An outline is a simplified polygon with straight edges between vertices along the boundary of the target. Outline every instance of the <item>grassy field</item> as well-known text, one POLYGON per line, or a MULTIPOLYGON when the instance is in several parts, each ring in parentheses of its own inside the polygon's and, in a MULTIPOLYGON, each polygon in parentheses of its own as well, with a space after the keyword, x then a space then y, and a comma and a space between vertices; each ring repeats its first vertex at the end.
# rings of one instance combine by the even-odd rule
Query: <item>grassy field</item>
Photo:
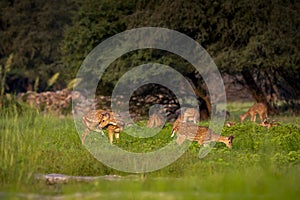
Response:
MULTIPOLYGON (((55 199, 59 198, 68 199, 194 199, 298 199, 300 192, 300 122, 299 117, 290 115, 271 117, 281 122, 280 126, 268 129, 248 122, 231 127, 224 127, 222 135, 234 134, 233 148, 228 150, 224 144, 216 144, 208 155, 202 159, 198 159, 199 145, 194 142, 187 151, 176 161, 170 165, 160 170, 145 174, 130 174, 109 168, 97 161, 81 144, 80 137, 76 131, 72 117, 59 118, 51 115, 41 115, 36 110, 11 106, 1 113, 0 124, 0 199, 39 199, 44 198, 55 199), (70 182, 66 184, 49 185, 42 181, 34 179, 36 174, 48 174, 50 173, 58 173, 77 176, 95 176, 116 175, 120 176, 117 180, 101 179, 86 183, 70 182)), ((143 140, 133 139, 126 134, 122 135, 118 145, 132 151, 138 151, 142 149, 152 150, 170 140, 171 125, 169 124, 152 139, 143 140)), ((227 108, 231 113, 231 120, 237 121, 239 114, 247 109, 250 104, 230 103, 227 108)), ((87 136, 91 139, 92 135, 87 136)))

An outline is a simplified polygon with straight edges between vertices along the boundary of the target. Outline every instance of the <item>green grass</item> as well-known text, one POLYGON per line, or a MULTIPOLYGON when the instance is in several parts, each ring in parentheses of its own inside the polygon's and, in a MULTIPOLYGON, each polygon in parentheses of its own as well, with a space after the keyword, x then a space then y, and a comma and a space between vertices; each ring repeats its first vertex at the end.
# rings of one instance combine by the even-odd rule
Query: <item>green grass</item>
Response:
MULTIPOLYGON (((60 118, 50 115, 42 115, 35 110, 24 107, 11 106, 1 113, 0 126, 0 198, 14 199, 25 198, 44 198, 35 195, 44 195, 48 197, 64 197, 68 199, 121 199, 256 199, 297 199, 300 194, 299 184, 300 180, 300 148, 299 117, 293 116, 278 116, 280 126, 267 129, 248 122, 231 127, 224 127, 222 135, 234 134, 233 149, 227 149, 224 144, 216 144, 208 155, 202 159, 198 158, 200 148, 197 143, 193 143, 190 147, 177 161, 162 169, 142 175, 138 174, 130 174, 112 169, 97 161, 81 144, 80 138, 74 126, 74 120, 70 117, 60 118), (60 173, 68 175, 91 176, 97 176, 115 174, 122 176, 121 181, 99 180, 88 183, 71 183, 59 185, 48 185, 42 181, 38 181, 34 178, 34 174, 47 174, 50 173, 60 173)), ((119 146, 133 152, 152 151, 171 141, 170 137, 171 125, 168 125, 153 138, 140 139, 124 134, 118 142, 119 146)), ((233 114, 233 118, 247 108, 241 105, 239 110, 236 105, 228 104, 228 109, 233 114)), ((93 134, 87 135, 87 141, 93 141, 93 134)), ((101 139, 108 140, 106 137, 101 139)))

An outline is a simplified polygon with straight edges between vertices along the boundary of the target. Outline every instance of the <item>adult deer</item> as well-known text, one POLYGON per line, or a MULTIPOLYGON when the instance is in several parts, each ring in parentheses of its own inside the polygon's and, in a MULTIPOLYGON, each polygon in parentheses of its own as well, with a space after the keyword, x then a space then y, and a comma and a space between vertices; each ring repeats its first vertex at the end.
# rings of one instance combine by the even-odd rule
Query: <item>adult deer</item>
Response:
POLYGON ((247 112, 241 115, 240 114, 240 118, 241 124, 250 114, 251 118, 251 121, 254 122, 256 121, 256 116, 258 113, 262 124, 268 117, 267 112, 267 106, 265 104, 261 103, 257 103, 255 104, 249 108, 247 112))
POLYGON ((198 145, 206 144, 212 142, 221 142, 225 144, 228 148, 232 148, 232 141, 234 138, 233 134, 228 137, 226 136, 222 136, 214 132, 210 129, 207 127, 197 125, 192 123, 182 122, 181 121, 181 116, 179 116, 173 125, 171 137, 174 137, 175 133, 177 134, 177 144, 181 145, 184 141, 186 139, 190 140, 191 141, 196 141, 200 144, 198 145))

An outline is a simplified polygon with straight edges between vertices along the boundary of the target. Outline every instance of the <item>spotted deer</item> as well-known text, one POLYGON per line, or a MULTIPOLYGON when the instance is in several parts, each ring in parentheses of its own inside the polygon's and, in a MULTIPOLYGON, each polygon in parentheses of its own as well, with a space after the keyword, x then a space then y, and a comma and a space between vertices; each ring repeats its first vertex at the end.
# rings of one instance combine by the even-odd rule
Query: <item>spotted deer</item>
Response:
POLYGON ((262 124, 268 117, 267 112, 267 108, 265 104, 261 103, 257 103, 252 106, 251 106, 247 112, 241 115, 240 114, 240 118, 241 124, 250 114, 251 118, 251 121, 254 122, 256 121, 256 116, 258 113, 262 124))
POLYGON ((110 112, 110 114, 108 118, 105 117, 99 124, 99 127, 103 129, 106 129, 108 132, 110 143, 112 144, 113 140, 113 136, 115 132, 115 135, 116 139, 119 139, 119 135, 122 130, 122 128, 124 125, 124 123, 119 121, 117 122, 115 118, 117 114, 110 112))
POLYGON ((182 122, 181 121, 181 117, 180 115, 173 125, 171 137, 174 137, 175 133, 177 134, 177 141, 176 139, 177 144, 181 145, 185 140, 186 139, 192 141, 196 141, 200 144, 198 145, 207 144, 211 142, 221 142, 225 144, 228 148, 232 148, 232 142, 235 136, 231 135, 229 137, 225 136, 222 136, 214 132, 210 129, 207 127, 197 125, 192 123, 182 122))
POLYGON ((227 121, 225 124, 225 126, 230 127, 237 125, 236 124, 236 123, 231 121, 227 121))
POLYGON ((269 129, 270 128, 274 126, 279 126, 279 124, 276 120, 268 121, 266 118, 260 125, 265 127, 269 129))
POLYGON ((87 135, 92 131, 98 132, 102 134, 103 137, 104 135, 103 130, 101 129, 106 128, 108 131, 109 138, 111 145, 113 141, 113 133, 116 133, 116 137, 118 140, 121 129, 121 128, 116 122, 113 117, 113 113, 105 110, 97 109, 99 110, 94 110, 90 111, 83 116, 82 118, 82 122, 85 127, 85 131, 82 135, 82 144, 84 144, 84 141, 87 135))
POLYGON ((191 121, 195 123, 195 124, 199 122, 200 118, 199 111, 197 109, 193 108, 186 108, 184 111, 182 117, 183 115, 183 121, 186 122, 191 122, 191 121))

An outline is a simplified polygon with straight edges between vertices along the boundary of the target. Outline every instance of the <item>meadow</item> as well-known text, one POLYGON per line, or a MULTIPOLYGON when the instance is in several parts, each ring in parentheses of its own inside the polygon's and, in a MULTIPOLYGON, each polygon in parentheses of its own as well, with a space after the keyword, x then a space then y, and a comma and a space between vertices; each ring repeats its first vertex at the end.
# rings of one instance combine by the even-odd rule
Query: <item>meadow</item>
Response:
MULTIPOLYGON (((223 144, 216 144, 208 155, 202 159, 198 158, 200 148, 197 143, 193 143, 189 148, 177 161, 162 169, 144 174, 131 174, 112 169, 102 164, 89 153, 81 143, 80 136, 76 131, 72 117, 59 117, 51 115, 43 115, 34 109, 23 106, 10 105, 1 112, 0 123, 0 199, 99 199, 237 199, 298 199, 300 192, 300 117, 289 114, 270 117, 279 120, 280 125, 269 129, 252 123, 248 121, 242 124, 238 123, 234 127, 223 127, 222 135, 234 134, 233 148, 229 149, 223 144), (100 179, 90 182, 80 182, 72 181, 68 183, 50 185, 35 178, 37 174, 49 174, 56 173, 77 176, 96 176, 117 175, 117 179, 100 179)), ((171 140, 170 135, 172 124, 167 124, 154 138, 145 140, 133 139, 124 133, 117 144, 131 151, 152 150, 171 140)), ((238 115, 247 110, 249 103, 230 103, 227 108, 231 113, 231 120, 238 121, 238 115)), ((92 134, 86 137, 92 139, 92 134)), ((108 141, 108 137, 104 137, 108 141)))

